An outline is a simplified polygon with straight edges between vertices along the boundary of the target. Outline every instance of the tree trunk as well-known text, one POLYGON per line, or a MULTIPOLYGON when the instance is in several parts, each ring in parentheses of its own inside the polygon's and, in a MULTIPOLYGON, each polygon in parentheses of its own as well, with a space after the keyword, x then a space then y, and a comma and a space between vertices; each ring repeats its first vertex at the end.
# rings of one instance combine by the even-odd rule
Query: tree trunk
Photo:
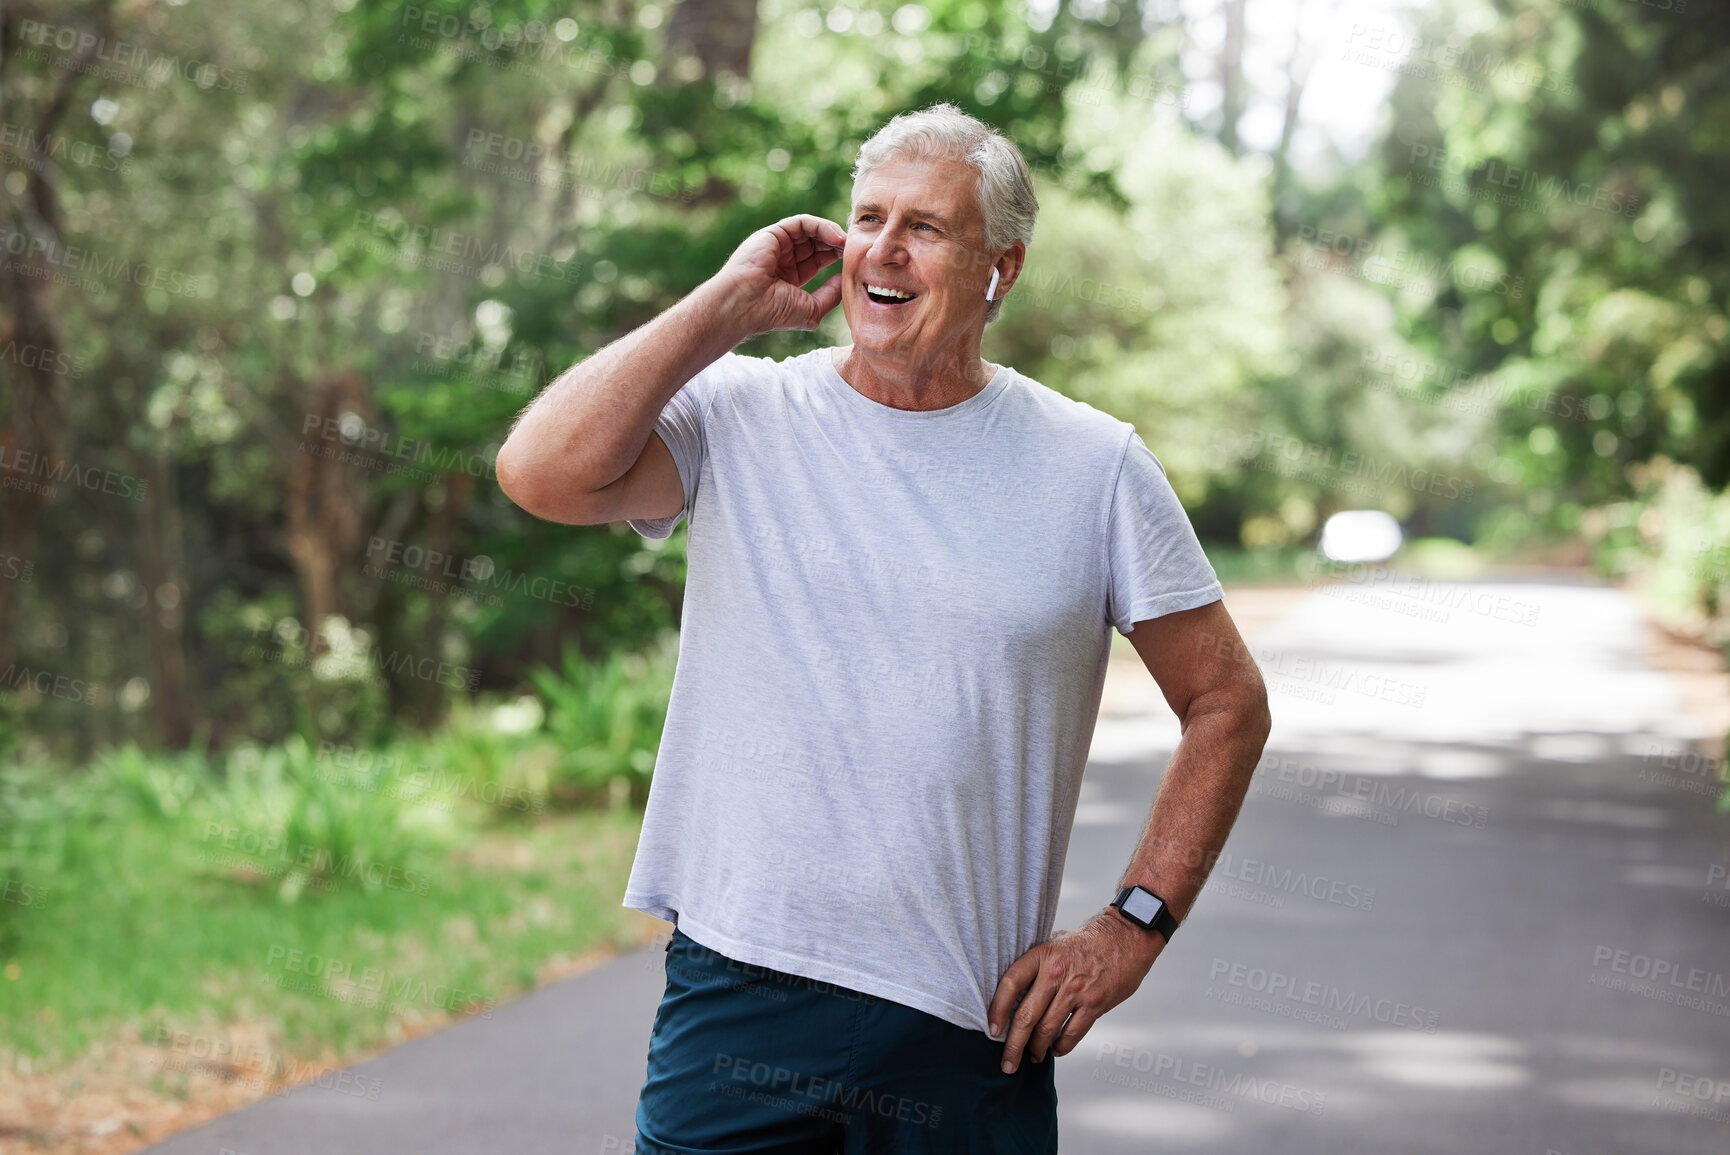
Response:
MULTIPOLYGON (((1301 122, 1301 105, 1309 77, 1316 63, 1318 53, 1315 46, 1305 44, 1302 33, 1304 15, 1308 7, 1308 0, 1301 0, 1294 25, 1293 43, 1287 69, 1288 85, 1283 113, 1281 137, 1273 156, 1274 168, 1273 193, 1276 238, 1281 245, 1289 238, 1295 220, 1286 199, 1291 185, 1291 168, 1290 153, 1295 134, 1301 122)), ((1331 27, 1340 5, 1338 0, 1332 0, 1323 27, 1331 27)))
MULTIPOLYGON (((0 320, 0 340, 17 343, 14 347, 38 350, 35 367, 10 364, 2 378, 9 384, 6 408, 0 415, 0 470, 12 484, 0 489, 0 553, 26 564, 34 559, 37 521, 52 499, 54 487, 46 476, 64 464, 57 452, 64 423, 66 381, 40 366, 57 364, 61 346, 51 313, 37 297, 43 284, 14 269, 0 280, 1 305, 11 316, 0 320)), ((17 659, 21 622, 19 582, 0 580, 0 670, 9 666, 17 659)))
POLYGON ((1241 154, 1241 143, 1237 128, 1247 106, 1247 91, 1243 68, 1246 33, 1246 16, 1247 0, 1223 0, 1222 9, 1225 22, 1225 34, 1220 54, 1218 71, 1221 88, 1221 121, 1218 140, 1233 155, 1241 154))
POLYGON ((138 572, 145 596, 143 615, 152 677, 151 707, 158 724, 160 740, 169 748, 182 749, 191 742, 194 728, 193 697, 186 657, 184 630, 186 587, 180 573, 180 537, 178 496, 173 487, 173 464, 160 454, 153 463, 138 534, 138 572))
POLYGON ((683 83, 727 73, 748 80, 757 19, 756 0, 683 0, 674 8, 667 30, 666 57, 675 81, 683 83))
MULTIPOLYGON (((305 439, 291 464, 285 507, 287 518, 287 547, 301 590, 305 627, 311 636, 308 652, 319 653, 321 624, 338 609, 338 578, 344 561, 353 554, 361 540, 363 487, 339 458, 345 447, 340 440, 318 437, 305 439)), ((324 375, 316 386, 312 411, 319 416, 319 429, 333 429, 345 411, 366 417, 369 412, 360 376, 352 371, 338 371, 324 375)))
MULTIPOLYGON (((28 257, 14 263, 0 279, 0 337, 30 351, 28 357, 14 357, 0 379, 0 428, 0 473, 15 474, 14 484, 0 489, 0 553, 30 562, 35 551, 37 519, 52 499, 53 489, 39 474, 62 466, 59 452, 68 383, 54 368, 64 363, 47 267, 37 268, 34 255, 60 243, 58 193, 49 177, 54 170, 42 148, 54 139, 54 130, 74 106, 74 90, 111 27, 110 5, 101 3, 90 12, 96 37, 60 76, 35 123, 31 164, 25 167, 26 193, 15 201, 1 192, 5 220, 11 229, 29 239, 28 257)), ((36 14, 17 5, 0 6, 0 118, 14 123, 25 117, 12 82, 20 21, 36 14)), ((12 664, 17 658, 21 621, 18 582, 0 580, 0 670, 12 664)), ((0 161, 0 181, 10 174, 9 166, 0 161)))

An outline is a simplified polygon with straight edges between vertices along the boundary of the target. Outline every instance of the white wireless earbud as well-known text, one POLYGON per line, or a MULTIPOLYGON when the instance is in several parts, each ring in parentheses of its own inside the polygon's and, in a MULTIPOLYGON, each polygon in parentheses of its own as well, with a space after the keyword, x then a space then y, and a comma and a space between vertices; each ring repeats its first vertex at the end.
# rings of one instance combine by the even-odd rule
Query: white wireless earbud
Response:
POLYGON ((988 301, 993 299, 994 293, 999 281, 999 270, 994 267, 992 271, 991 278, 985 296, 988 301))

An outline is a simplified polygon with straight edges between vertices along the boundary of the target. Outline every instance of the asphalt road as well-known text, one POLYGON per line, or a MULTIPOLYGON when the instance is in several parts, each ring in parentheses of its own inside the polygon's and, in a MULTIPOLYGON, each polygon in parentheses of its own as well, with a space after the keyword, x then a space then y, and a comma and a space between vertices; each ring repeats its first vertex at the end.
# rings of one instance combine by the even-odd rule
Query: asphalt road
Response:
MULTIPOLYGON (((1546 1155, 1725 1155, 1730 1143, 1730 820, 1713 812, 1712 772, 1690 750, 1695 734, 1669 678, 1645 668, 1638 615, 1623 595, 1597 586, 1536 583, 1402 586, 1348 583, 1309 596, 1249 639, 1270 686, 1276 729, 1237 828, 1199 905, 1138 993, 1099 1023, 1077 1051, 1056 1061, 1065 1153, 1254 1152, 1260 1155, 1453 1152, 1546 1155)), ((662 975, 660 950, 645 950, 542 990, 493 1014, 405 1044, 356 1068, 377 1098, 306 1085, 150 1148, 162 1155, 257 1155, 511 1152, 516 1155, 626 1152, 662 975)), ((1064 880, 1058 925, 1075 926, 1106 900, 1133 843, 1178 730, 1149 683, 1113 697, 1099 725, 1064 880)))

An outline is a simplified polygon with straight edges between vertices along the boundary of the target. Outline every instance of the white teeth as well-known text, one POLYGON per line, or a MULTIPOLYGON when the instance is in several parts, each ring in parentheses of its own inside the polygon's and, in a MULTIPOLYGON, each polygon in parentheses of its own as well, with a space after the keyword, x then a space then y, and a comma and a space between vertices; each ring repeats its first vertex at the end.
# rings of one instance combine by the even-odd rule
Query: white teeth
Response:
POLYGON ((910 299, 914 294, 894 289, 881 287, 867 283, 864 287, 870 292, 879 295, 905 299, 910 299))

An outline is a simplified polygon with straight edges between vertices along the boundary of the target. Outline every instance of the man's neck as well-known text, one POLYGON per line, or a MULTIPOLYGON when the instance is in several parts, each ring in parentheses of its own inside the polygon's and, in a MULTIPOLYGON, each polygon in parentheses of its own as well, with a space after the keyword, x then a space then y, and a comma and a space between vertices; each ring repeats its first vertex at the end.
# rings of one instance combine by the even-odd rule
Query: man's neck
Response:
POLYGON ((855 344, 832 349, 832 362, 844 381, 870 400, 892 408, 919 411, 943 409, 962 403, 983 390, 1001 367, 985 361, 976 354, 958 364, 951 364, 942 375, 923 372, 916 366, 903 362, 888 362, 866 355, 855 344))

